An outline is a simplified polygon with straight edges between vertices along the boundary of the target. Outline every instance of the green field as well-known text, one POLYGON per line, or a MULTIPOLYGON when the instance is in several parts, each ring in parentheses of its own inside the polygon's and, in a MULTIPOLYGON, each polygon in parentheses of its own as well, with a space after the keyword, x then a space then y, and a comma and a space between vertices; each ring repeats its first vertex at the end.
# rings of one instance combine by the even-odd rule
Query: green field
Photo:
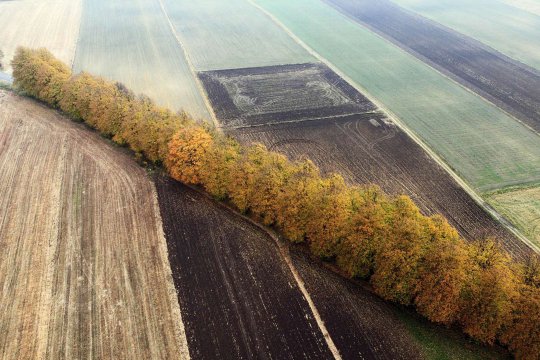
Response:
POLYGON ((485 191, 511 185, 540 181, 540 137, 479 97, 469 92, 410 55, 342 15, 331 7, 317 0, 257 0, 256 2, 275 16, 298 37, 366 90, 417 134, 453 168, 477 190, 485 191))
POLYGON ((487 201, 499 212, 515 225, 521 232, 538 245, 540 245, 540 185, 523 188, 509 188, 501 191, 485 194, 487 201))
POLYGON ((528 65, 540 70, 540 17, 517 7, 493 0, 392 0, 397 4, 480 41, 505 54, 528 65))
POLYGON ((84 2, 80 33, 75 59, 74 67, 76 71, 85 70, 115 80, 121 81, 136 92, 144 93, 160 104, 176 110, 183 109, 198 117, 208 118, 208 111, 180 46, 177 42, 160 7, 159 2, 154 0, 93 0, 84 2))
POLYGON ((167 12, 191 58, 194 66, 198 70, 214 70, 253 67, 311 62, 313 58, 301 47, 297 44, 280 28, 259 10, 248 2, 244 0, 164 0, 167 12))

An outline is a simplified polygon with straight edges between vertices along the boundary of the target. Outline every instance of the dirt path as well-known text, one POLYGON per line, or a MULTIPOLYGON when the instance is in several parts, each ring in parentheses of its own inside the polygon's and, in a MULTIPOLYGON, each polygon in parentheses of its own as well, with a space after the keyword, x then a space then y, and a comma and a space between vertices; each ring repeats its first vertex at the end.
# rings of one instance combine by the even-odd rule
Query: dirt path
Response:
POLYGON ((2 359, 65 358, 133 359, 190 357, 174 288, 153 185, 143 170, 128 155, 106 143, 98 136, 30 100, 0 90, 0 231, 0 355, 2 359))

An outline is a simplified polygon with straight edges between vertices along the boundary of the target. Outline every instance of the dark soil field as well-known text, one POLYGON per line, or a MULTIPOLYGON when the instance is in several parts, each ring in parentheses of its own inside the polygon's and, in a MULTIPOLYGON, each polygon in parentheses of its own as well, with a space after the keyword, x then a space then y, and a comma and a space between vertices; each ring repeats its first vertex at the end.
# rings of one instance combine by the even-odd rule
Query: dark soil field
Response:
POLYGON ((301 252, 292 252, 292 259, 324 321, 343 359, 422 359, 421 350, 396 314, 397 307, 387 303, 365 289, 347 280, 314 262, 301 252))
POLYGON ((500 53, 476 40, 406 10, 386 0, 324 0, 352 19, 364 25, 420 59, 426 62, 465 86, 499 106, 536 130, 540 132, 540 73, 536 70, 518 62, 500 53))
POLYGON ((312 160, 326 173, 336 172, 342 174, 349 182, 362 184, 373 183, 382 187, 388 194, 408 194, 426 214, 441 213, 468 239, 481 238, 488 236, 495 236, 502 240, 505 248, 518 258, 527 255, 530 250, 527 245, 516 238, 486 212, 458 185, 448 173, 426 154, 424 150, 393 124, 383 121, 367 120, 357 115, 347 117, 299 122, 252 128, 235 129, 229 133, 244 143, 262 142, 272 150, 283 153, 293 159, 306 157, 312 160))
POLYGON ((328 359, 333 357, 306 301, 298 287, 276 244, 263 232, 253 225, 198 193, 174 181, 158 177, 156 183, 173 276, 177 290, 191 357, 193 359, 328 359))
POLYGON ((353 114, 366 114, 366 116, 380 118, 382 116, 371 102, 328 68, 321 64, 299 64, 295 65, 274 66, 255 68, 212 71, 200 73, 199 76, 204 85, 216 114, 223 128, 250 127, 272 123, 289 122, 299 121, 308 119, 341 116, 353 114))
POLYGON ((244 143, 262 142, 270 149, 286 154, 293 159, 306 157, 314 161, 325 173, 338 172, 351 182, 363 184, 370 183, 378 184, 389 194, 406 194, 412 197, 426 214, 441 213, 468 239, 495 236, 502 241, 506 249, 518 258, 527 255, 530 249, 495 220, 472 199, 456 182, 451 176, 426 154, 424 150, 380 113, 373 104, 324 65, 277 66, 255 69, 227 70, 200 75, 219 120, 224 126, 226 131, 244 143), (329 90, 324 94, 339 94, 341 99, 347 99, 335 106, 328 106, 332 97, 328 96, 320 98, 308 84, 315 82, 314 77, 327 79, 324 83, 329 90), (296 84, 289 89, 271 78, 272 72, 279 78, 284 75, 296 84), (299 116, 291 118, 291 112, 299 116), (283 91, 286 95, 276 95, 283 91))
MULTIPOLYGON (((300 247, 291 247, 284 256, 270 235, 242 217, 198 192, 168 178, 156 177, 156 184, 169 251, 169 257, 177 290, 191 358, 198 359, 333 359, 314 317, 285 260, 287 256, 324 324, 342 359, 417 359, 434 358, 442 353, 448 359, 498 358, 496 350, 469 344, 462 334, 429 323, 410 311, 396 306, 376 297, 365 283, 356 283, 346 279, 314 260, 300 247), (426 341, 415 332, 429 332, 430 342, 426 341), (487 357, 477 356, 486 353, 487 357)), ((288 245, 280 243, 282 248, 288 245)))
POLYGON ((265 144, 269 149, 283 153, 293 159, 307 157, 316 163, 325 173, 338 172, 352 183, 366 184, 371 183, 377 184, 390 194, 408 194, 426 214, 442 213, 467 239, 495 236, 500 239, 506 249, 518 258, 526 256, 531 250, 493 218, 466 193, 461 186, 416 143, 381 114, 373 104, 324 65, 305 65, 219 71, 219 75, 205 73, 201 76, 218 119, 224 126, 225 131, 245 144, 257 142, 265 144), (347 103, 356 104, 355 111, 344 111, 344 106, 327 106, 329 97, 318 98, 308 84, 312 83, 314 75, 323 73, 327 85, 344 98, 349 99, 347 103), (278 78, 285 74, 294 73, 291 79, 296 85, 289 89, 272 79, 271 72, 278 78), (240 105, 233 99, 236 93, 253 100, 247 103, 266 104, 262 107, 240 105), (284 122, 288 113, 282 110, 294 107, 303 115, 284 122), (305 72, 305 68, 311 71, 306 78, 301 78, 305 72), (232 122, 233 116, 237 116, 238 122, 232 122), (277 96, 283 90, 286 95, 277 96), (255 76, 261 72, 265 77, 255 76), (227 82, 227 87, 220 85, 227 82))

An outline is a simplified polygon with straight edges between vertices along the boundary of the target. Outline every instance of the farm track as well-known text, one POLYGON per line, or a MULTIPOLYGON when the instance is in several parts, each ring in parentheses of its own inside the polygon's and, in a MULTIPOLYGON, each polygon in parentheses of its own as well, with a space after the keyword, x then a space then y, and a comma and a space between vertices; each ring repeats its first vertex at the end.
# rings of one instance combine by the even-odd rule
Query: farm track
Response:
POLYGON ((501 240, 505 249, 517 258, 525 258, 532 250, 493 218, 466 193, 463 189, 448 173, 426 154, 424 150, 396 126, 390 123, 378 122, 377 126, 371 122, 356 115, 333 119, 317 120, 240 129, 225 130, 244 144, 261 142, 271 149, 285 154, 292 159, 309 158, 317 164, 325 174, 336 172, 342 174, 349 182, 365 184, 371 183, 379 185, 385 191, 391 194, 407 194, 416 202, 425 214, 439 213, 443 215, 468 239, 482 238, 488 236, 494 236, 501 240))
POLYGON ((496 105, 516 118, 538 133, 540 129, 540 71, 514 60, 476 40, 407 10, 386 0, 371 1, 367 0, 323 0, 346 16, 363 25, 436 69, 496 105))
POLYGON ((189 357, 181 316, 168 262, 166 245, 161 226, 155 188, 145 172, 125 153, 108 145, 97 135, 30 100, 0 90, 0 240, 0 334, 0 359, 64 358, 132 359, 189 357))
POLYGON ((179 298, 192 359, 233 359, 248 358, 267 359, 271 358, 288 359, 300 358, 323 359, 333 358, 308 304, 274 241, 257 227, 233 213, 220 207, 203 195, 167 178, 157 177, 156 183, 169 250, 169 257, 177 290, 183 295, 179 298))

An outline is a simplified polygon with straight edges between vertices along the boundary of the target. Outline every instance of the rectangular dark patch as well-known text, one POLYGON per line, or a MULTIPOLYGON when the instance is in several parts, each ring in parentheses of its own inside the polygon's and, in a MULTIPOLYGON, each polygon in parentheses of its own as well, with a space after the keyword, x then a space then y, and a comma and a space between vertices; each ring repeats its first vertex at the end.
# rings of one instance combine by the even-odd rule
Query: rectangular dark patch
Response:
POLYGON ((239 69, 223 70, 201 72, 199 76, 206 90, 217 117, 223 127, 237 127, 268 124, 357 114, 377 111, 376 107, 365 97, 357 91, 329 68, 322 64, 298 64, 239 69))

